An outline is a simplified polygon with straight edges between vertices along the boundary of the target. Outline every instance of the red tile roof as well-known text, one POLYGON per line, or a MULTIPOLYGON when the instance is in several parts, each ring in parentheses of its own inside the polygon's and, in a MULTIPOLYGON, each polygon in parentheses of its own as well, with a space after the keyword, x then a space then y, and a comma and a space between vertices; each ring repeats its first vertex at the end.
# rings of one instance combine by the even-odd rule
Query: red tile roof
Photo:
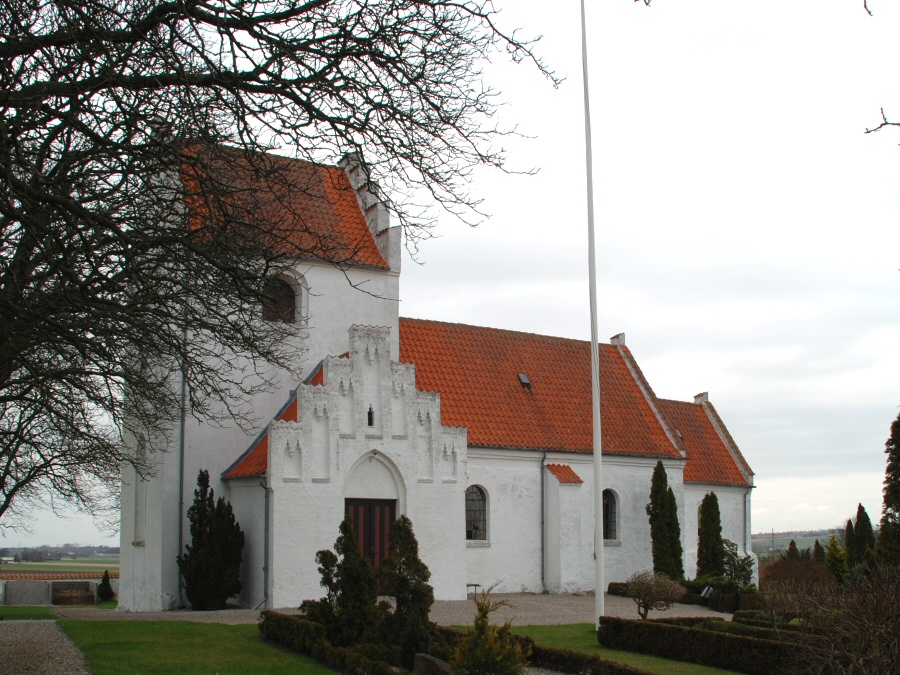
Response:
POLYGON ((671 426, 679 432, 688 456, 684 471, 685 482, 692 482, 744 486, 750 486, 749 476, 753 475, 750 469, 712 407, 708 402, 704 404, 659 399, 660 406, 671 426), (716 430, 711 414, 727 436, 725 442, 716 430))
MULTIPOLYGON (((440 392, 442 425, 467 427, 469 446, 557 450, 589 453, 593 449, 589 342, 453 323, 408 319, 400 319, 400 361, 415 364, 418 390, 440 392), (525 374, 532 386, 522 386, 517 374, 525 374)), ((604 453, 661 457, 682 457, 660 422, 650 402, 637 383, 644 380, 626 347, 603 344, 600 349, 602 433, 604 453)), ((652 401, 652 390, 645 384, 652 401)))
POLYGON ((569 465, 555 464, 547 464, 546 467, 558 480, 562 484, 581 484, 584 482, 569 465))
MULTIPOLYGON (((268 459, 268 429, 265 429, 244 454, 222 473, 222 477, 228 479, 266 475, 268 459)), ((298 404, 296 396, 292 393, 291 398, 275 418, 279 421, 291 421, 296 422, 298 418, 298 404)))
MULTIPOLYGON (((460 324, 400 318, 400 361, 416 365, 416 389, 440 393, 442 425, 466 427, 469 446, 593 452, 589 342, 460 324), (527 379, 525 385, 518 376, 521 372, 527 379)), ((752 472, 710 403, 697 404, 657 399, 625 344, 601 344, 600 351, 603 454, 686 458, 685 481, 747 486, 752 472)), ((239 460, 223 473, 225 479, 263 475, 267 468, 268 437, 265 431, 239 460)), ((582 481, 568 465, 548 464, 547 468, 562 482, 575 483, 582 481)), ((293 397, 276 419, 297 421, 297 400, 293 397)), ((324 369, 319 365, 308 380, 308 384, 324 384, 324 369)))
POLYGON ((322 260, 340 264, 369 266, 384 269, 390 268, 377 246, 358 202, 356 194, 344 169, 263 153, 250 154, 238 149, 218 146, 214 157, 208 149, 185 155, 182 178, 195 229, 203 228, 208 221, 236 220, 229 224, 245 238, 263 237, 262 243, 286 254, 308 260, 322 260), (221 194, 221 201, 212 200, 210 194, 221 194), (242 221, 249 217, 257 221, 248 225, 242 221), (210 213, 220 214, 215 218, 201 215, 210 213))

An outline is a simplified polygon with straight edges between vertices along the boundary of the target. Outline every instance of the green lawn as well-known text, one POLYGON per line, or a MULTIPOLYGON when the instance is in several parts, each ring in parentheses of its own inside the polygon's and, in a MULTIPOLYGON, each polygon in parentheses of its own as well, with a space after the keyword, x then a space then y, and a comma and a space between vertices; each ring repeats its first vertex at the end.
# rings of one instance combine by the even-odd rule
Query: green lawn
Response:
POLYGON ((264 675, 286 673, 316 675, 334 673, 310 658, 301 656, 261 640, 257 625, 229 625, 174 621, 82 621, 60 620, 59 624, 85 655, 89 666, 96 675, 142 674, 217 675, 264 675))
MULTIPOLYGON (((297 673, 312 675, 328 674, 334 672, 311 659, 278 647, 261 639, 256 625, 229 625, 180 621, 92 620, 59 620, 59 625, 84 653, 90 667, 96 675, 117 675, 121 673, 199 675, 214 673, 225 675, 297 673)), ((708 675, 732 672, 642 654, 606 649, 598 646, 592 624, 579 624, 544 626, 515 626, 514 632, 533 638, 539 644, 598 655, 605 659, 655 673, 670 675, 708 675)), ((24 619, 53 619, 52 607, 26 607, 2 606, 0 615, 9 620, 24 619)))
POLYGON ((5 606, 0 606, 0 616, 7 620, 50 620, 55 619, 51 607, 47 606, 5 606))
POLYGON ((578 624, 539 626, 513 626, 513 632, 531 637, 536 643, 547 646, 599 655, 605 659, 653 673, 669 675, 712 675, 732 672, 691 663, 680 662, 643 654, 607 649, 598 644, 593 625, 588 623, 578 624))

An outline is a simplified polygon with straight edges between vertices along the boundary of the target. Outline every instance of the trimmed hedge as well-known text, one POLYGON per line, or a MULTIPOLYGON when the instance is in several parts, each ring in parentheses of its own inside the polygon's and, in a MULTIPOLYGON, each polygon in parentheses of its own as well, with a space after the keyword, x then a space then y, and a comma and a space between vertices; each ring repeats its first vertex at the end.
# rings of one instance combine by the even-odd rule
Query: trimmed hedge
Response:
MULTIPOLYGON (((307 620, 299 616, 282 614, 269 610, 261 612, 259 627, 261 636, 293 651, 310 656, 329 667, 342 672, 354 672, 359 670, 370 675, 400 675, 410 672, 393 667, 386 662, 373 660, 365 654, 351 648, 342 648, 331 645, 326 639, 324 626, 307 620)), ((369 654, 379 651, 378 647, 364 645, 361 650, 369 654)))
POLYGON ((775 640, 779 637, 771 627, 760 627, 748 625, 740 622, 728 621, 717 619, 708 619, 697 624, 693 627, 701 630, 738 635, 763 639, 775 640))
MULTIPOLYGON (((512 635, 518 642, 531 650, 530 665, 560 672, 581 675, 649 675, 648 671, 638 669, 606 660, 597 655, 574 651, 542 646, 535 643, 532 638, 526 636, 512 635)), ((450 646, 455 648, 456 643, 466 636, 466 632, 444 627, 438 627, 438 631, 447 641, 450 646)))
POLYGON ((628 620, 610 617, 602 617, 597 641, 604 647, 651 654, 657 656, 753 674, 766 675, 777 672, 789 672, 791 663, 800 655, 792 645, 777 641, 713 632, 653 621, 628 620))
POLYGON ((608 586, 607 593, 614 596, 625 597, 630 597, 627 592, 627 584, 624 582, 610 582, 608 586))
POLYGON ((260 633, 263 638, 277 643, 293 651, 310 656, 316 643, 327 639, 324 625, 310 621, 299 616, 282 614, 269 610, 265 610, 261 612, 259 624, 260 633))

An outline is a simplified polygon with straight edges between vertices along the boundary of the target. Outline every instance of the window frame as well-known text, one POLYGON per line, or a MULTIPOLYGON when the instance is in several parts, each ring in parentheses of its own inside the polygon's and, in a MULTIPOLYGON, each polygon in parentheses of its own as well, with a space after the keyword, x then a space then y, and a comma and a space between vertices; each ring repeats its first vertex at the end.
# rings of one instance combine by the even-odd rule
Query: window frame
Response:
POLYGON ((465 533, 467 545, 483 545, 489 542, 488 494, 482 485, 472 484, 465 489, 465 533))
POLYGON ((614 542, 620 540, 619 510, 618 506, 619 500, 617 494, 612 490, 607 488, 602 491, 602 503, 603 515, 602 519, 603 535, 604 542, 614 542), (607 509, 608 504, 612 507, 607 509))

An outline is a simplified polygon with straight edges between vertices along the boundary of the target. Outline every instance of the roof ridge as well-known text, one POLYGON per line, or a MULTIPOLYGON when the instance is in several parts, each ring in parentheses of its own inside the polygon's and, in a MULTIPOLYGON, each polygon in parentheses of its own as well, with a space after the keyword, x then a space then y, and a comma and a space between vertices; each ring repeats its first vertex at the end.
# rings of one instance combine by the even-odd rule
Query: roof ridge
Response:
POLYGON ((664 414, 659 404, 659 400, 627 346, 621 342, 614 345, 622 356, 639 389, 643 393, 667 437, 677 451, 686 459, 688 454, 684 445, 674 432, 674 427, 664 414))
MULTIPOLYGON (((459 322, 444 321, 431 319, 424 319, 412 317, 405 317, 401 316, 399 321, 410 321, 443 325, 448 326, 456 326, 481 330, 535 337, 553 340, 558 340, 588 345, 590 344, 590 340, 560 336, 549 335, 535 332, 512 329, 478 325, 459 322)), ((608 342, 601 342, 597 344, 607 346, 613 346, 608 342)))

